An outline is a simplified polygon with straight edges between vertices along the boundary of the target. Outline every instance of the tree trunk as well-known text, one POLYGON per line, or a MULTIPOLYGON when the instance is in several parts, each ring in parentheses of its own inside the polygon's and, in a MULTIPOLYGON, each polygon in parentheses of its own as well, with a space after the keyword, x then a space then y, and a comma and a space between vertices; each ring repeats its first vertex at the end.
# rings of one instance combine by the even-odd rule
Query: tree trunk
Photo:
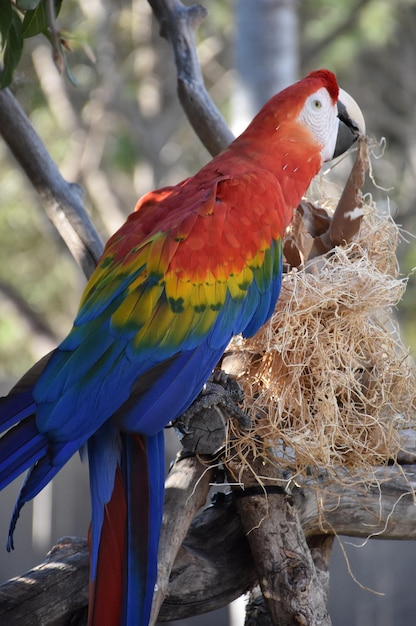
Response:
POLYGON ((299 67, 298 20, 298 3, 294 0, 246 0, 242 2, 235 2, 236 23, 235 44, 235 64, 237 72, 237 81, 233 99, 233 130, 237 134, 244 129, 263 104, 273 95, 298 79, 299 67))

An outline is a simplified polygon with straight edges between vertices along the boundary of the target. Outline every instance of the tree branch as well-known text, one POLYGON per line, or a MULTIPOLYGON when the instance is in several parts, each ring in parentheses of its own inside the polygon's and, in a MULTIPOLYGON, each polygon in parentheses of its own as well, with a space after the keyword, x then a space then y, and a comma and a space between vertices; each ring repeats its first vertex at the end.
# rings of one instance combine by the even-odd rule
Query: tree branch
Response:
POLYGON ((20 105, 9 90, 0 90, 0 133, 39 195, 47 215, 59 233, 77 262, 81 267, 87 277, 91 275, 103 250, 103 244, 100 237, 89 218, 83 204, 82 192, 78 185, 70 183, 64 180, 59 171, 20 105))
MULTIPOLYGON (((366 538, 370 536, 385 539, 416 539, 414 492, 416 488, 416 464, 381 468, 375 472, 375 479, 381 482, 359 490, 355 481, 350 485, 329 484, 324 472, 316 471, 316 478, 294 488, 292 495, 294 507, 314 560, 316 573, 325 592, 326 561, 329 553, 330 539, 335 534, 366 538)), ((224 606, 256 584, 257 576, 250 547, 239 516, 234 495, 221 493, 215 502, 198 513, 194 519, 178 553, 171 575, 167 594, 159 615, 160 622, 185 618, 224 606)), ((87 542, 66 538, 50 552, 46 561, 23 576, 4 583, 0 587, 0 621, 12 626, 20 626, 30 614, 30 623, 36 626, 56 626, 87 605, 88 562, 87 542)), ((178 485, 186 485, 186 491, 195 502, 204 500, 207 484, 199 479, 206 468, 202 466, 197 470, 197 460, 192 458, 193 470, 186 462, 182 467, 185 474, 175 476, 173 484, 167 486, 165 520, 175 520, 175 528, 188 527, 189 512, 184 504, 184 496, 179 497, 178 485)), ((165 526, 161 546, 173 540, 169 526, 165 526)), ((161 563, 169 562, 169 557, 161 556, 161 563)), ((288 529, 293 532, 292 522, 288 518, 288 529)), ((409 454, 414 455, 416 450, 409 448, 409 454)), ((242 499, 246 505, 251 496, 242 499)), ((176 471, 182 471, 180 462, 176 471)))
POLYGON ((261 476, 266 483, 270 479, 276 481, 277 468, 260 457, 249 459, 249 464, 242 474, 243 491, 239 486, 234 487, 234 493, 239 496, 243 496, 253 489, 259 491, 247 497, 237 497, 237 510, 241 520, 244 533, 248 540, 257 576, 272 623, 282 625, 301 624, 330 626, 331 622, 328 611, 326 590, 322 586, 303 532, 294 498, 283 490, 270 492, 260 490, 256 476, 261 476))
MULTIPOLYGON (((69 623, 70 617, 85 614, 85 608, 88 603, 88 580, 89 562, 87 542, 76 538, 67 537, 62 539, 48 554, 44 562, 21 577, 14 578, 0 586, 0 622, 9 626, 20 626, 25 623, 34 626, 56 626, 60 624, 69 623)), ((79 620, 70 623, 80 624, 79 620)))
POLYGON ((213 157, 231 143, 234 137, 223 117, 214 104, 206 90, 196 50, 194 32, 206 15, 206 11, 201 5, 184 6, 180 0, 148 0, 153 12, 159 23, 161 36, 167 39, 172 46, 177 72, 177 86, 179 99, 190 123, 203 144, 213 157))
POLYGON ((168 592, 169 580, 175 560, 192 522, 197 512, 206 502, 212 476, 213 470, 201 464, 196 457, 185 457, 179 456, 168 475, 165 486, 164 512, 159 550, 158 567, 158 582, 153 601, 152 612, 150 626, 156 623, 163 602, 168 592))

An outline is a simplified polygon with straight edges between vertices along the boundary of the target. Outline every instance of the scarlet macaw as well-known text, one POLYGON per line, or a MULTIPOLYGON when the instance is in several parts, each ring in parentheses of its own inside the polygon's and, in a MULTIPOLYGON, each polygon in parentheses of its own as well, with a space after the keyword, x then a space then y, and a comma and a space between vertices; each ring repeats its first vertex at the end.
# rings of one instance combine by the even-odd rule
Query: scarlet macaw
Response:
POLYGON ((13 531, 22 506, 39 492, 78 449, 88 448, 92 508, 90 625, 148 625, 157 568, 157 552, 164 496, 164 453, 163 428, 187 409, 199 393, 234 334, 253 335, 271 316, 281 285, 283 236, 299 201, 323 163, 347 149, 363 129, 363 120, 357 106, 355 114, 348 115, 349 98, 343 103, 334 74, 320 69, 276 95, 264 106, 243 134, 195 175, 173 187, 161 189, 145 196, 118 232, 109 239, 96 270, 87 284, 72 330, 50 357, 33 368, 0 403, 0 425, 4 433, 0 441, 0 489, 29 468, 11 520, 8 547, 13 547, 13 531))

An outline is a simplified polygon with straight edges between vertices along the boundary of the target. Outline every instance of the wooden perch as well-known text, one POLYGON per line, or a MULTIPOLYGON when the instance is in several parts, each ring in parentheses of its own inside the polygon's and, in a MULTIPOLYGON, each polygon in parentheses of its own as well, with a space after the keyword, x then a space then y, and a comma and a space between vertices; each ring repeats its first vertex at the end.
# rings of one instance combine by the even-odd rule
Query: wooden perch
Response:
MULTIPOLYGON (((416 513, 414 495, 416 487, 416 464, 380 468, 375 475, 381 484, 368 487, 360 493, 355 481, 350 487, 335 484, 328 487, 324 473, 319 473, 306 484, 294 487, 289 512, 287 496, 279 496, 285 510, 279 513, 280 522, 284 516, 288 534, 285 539, 292 547, 296 556, 295 561, 299 564, 299 546, 288 539, 291 533, 296 537, 299 522, 314 558, 315 575, 321 578, 321 590, 325 593, 324 579, 328 574, 325 568, 325 539, 330 540, 334 533, 365 538, 369 536, 386 539, 416 539, 416 513)), ((214 503, 201 510, 194 519, 179 551, 171 573, 167 594, 159 615, 160 622, 188 617, 224 606, 256 584, 257 574, 250 547, 243 525, 237 507, 241 510, 247 506, 251 497, 235 499, 233 493, 219 495, 214 503)), ((36 626, 54 626, 65 623, 74 612, 77 616, 87 604, 88 554, 86 541, 65 538, 49 554, 45 562, 31 571, 0 586, 0 623, 19 626, 30 616, 30 623, 36 626)), ((161 546, 173 541, 170 525, 173 519, 176 528, 188 526, 189 512, 184 504, 185 496, 178 497, 178 484, 186 485, 184 493, 190 493, 196 502, 204 500, 207 486, 204 478, 200 480, 206 468, 194 458, 182 465, 184 476, 176 475, 172 484, 167 486, 164 532, 161 546)), ((164 570, 171 557, 161 555, 161 565, 164 570)), ((262 499, 262 507, 266 501, 265 497, 255 493, 252 498, 262 499)), ((313 570, 310 561, 302 574, 313 570)), ((269 512, 278 509, 270 500, 269 512)), ((301 579, 296 578, 289 583, 296 588, 296 582, 301 579)), ((294 569, 282 573, 285 578, 294 569)), ((416 447, 408 452, 415 456, 416 447)), ((175 471, 181 472, 181 461, 175 471)))
POLYGON ((206 502, 212 476, 213 470, 207 466, 202 465, 194 456, 185 457, 179 456, 168 475, 165 485, 165 499, 161 538, 159 548, 157 589, 154 596, 150 624, 155 624, 157 620, 161 606, 168 592, 169 579, 178 553, 187 534, 189 528, 197 512, 206 502))
POLYGON ((243 487, 235 486, 233 491, 237 496, 237 510, 242 523, 243 530, 248 540, 257 577, 272 623, 282 625, 301 624, 329 626, 330 622, 327 604, 327 593, 322 587, 301 526, 294 498, 286 492, 284 488, 276 488, 274 483, 280 470, 266 460, 258 457, 247 460, 249 464, 240 477, 243 487), (265 484, 269 479, 273 480, 272 490, 260 488, 256 476, 261 476, 265 484), (255 493, 249 494, 253 488, 255 493))
POLYGON ((70 624, 77 624, 86 623, 86 609, 88 601, 88 578, 89 562, 87 542, 77 538, 65 537, 49 552, 45 561, 22 576, 14 578, 0 586, 0 623, 10 626, 21 626, 26 623, 35 626, 55 626, 66 623, 73 617, 78 619, 70 624))
MULTIPOLYGON (((233 494, 220 494, 214 503, 199 513, 190 528, 172 572, 168 594, 159 616, 161 621, 188 617, 224 606, 256 584, 258 579, 253 549, 250 549, 250 535, 255 526, 254 521, 263 520, 265 530, 272 523, 274 535, 279 532, 279 521, 286 532, 284 549, 297 555, 299 564, 299 553, 308 561, 307 571, 320 580, 320 594, 327 595, 329 554, 334 533, 364 538, 373 537, 387 539, 416 539, 414 492, 416 485, 416 465, 381 467, 374 477, 381 482, 380 487, 375 484, 360 493, 355 482, 349 487, 333 484, 329 488, 325 472, 319 473, 305 485, 296 486, 292 491, 293 505, 292 513, 287 511, 286 496, 277 494, 268 496, 257 493, 236 500, 233 494), (306 538, 315 564, 315 573, 308 558, 304 543, 301 552, 297 540, 299 523, 306 538), (278 511, 277 497, 285 510, 278 511), (251 497, 258 501, 250 505, 251 497), (246 511, 247 507, 252 508, 254 512, 246 511)), ((282 570, 288 591, 287 602, 296 595, 296 584, 287 579, 289 573, 282 570)), ((260 545, 260 554, 268 553, 267 562, 281 559, 276 553, 262 550, 260 545)), ((167 512, 166 515, 178 515, 177 511, 167 512)), ((285 581, 273 581, 281 586, 285 581)), ((270 542, 263 537, 268 547, 270 542)))

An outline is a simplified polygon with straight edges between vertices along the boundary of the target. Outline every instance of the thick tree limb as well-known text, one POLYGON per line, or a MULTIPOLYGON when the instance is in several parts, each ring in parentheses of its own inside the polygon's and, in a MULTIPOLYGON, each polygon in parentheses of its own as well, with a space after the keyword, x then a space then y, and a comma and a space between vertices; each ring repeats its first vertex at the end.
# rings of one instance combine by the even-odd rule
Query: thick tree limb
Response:
MULTIPOLYGON (((318 475, 307 484, 294 488, 292 495, 299 521, 308 542, 322 589, 326 592, 327 563, 333 533, 364 538, 371 536, 384 539, 416 539, 415 509, 416 465, 381 467, 374 476, 381 482, 380 487, 375 483, 360 493, 355 482, 349 487, 338 484, 328 485, 325 474, 318 475)), ((224 606, 256 584, 257 576, 249 544, 242 525, 234 496, 221 494, 213 505, 207 507, 196 516, 178 554, 171 575, 167 595, 158 619, 166 621, 188 617, 224 606)), ((46 562, 23 576, 4 583, 0 588, 0 623, 19 626, 25 622, 25 616, 31 615, 30 623, 54 626, 65 623, 69 616, 80 611, 87 603, 88 559, 87 543, 77 539, 71 553, 70 539, 64 539, 49 555, 46 562)), ((175 520, 175 527, 188 526, 189 516, 182 497, 178 498, 178 484, 186 484, 186 493, 192 493, 195 500, 203 499, 207 485, 199 480, 200 471, 193 468, 195 484, 186 477, 175 477, 175 486, 168 486, 165 518, 175 520)), ((287 529, 293 532, 292 523, 286 511, 287 529)), ((166 534, 162 541, 166 544, 174 536, 166 534)), ((250 497, 240 499, 245 508, 250 497)))
MULTIPOLYGON (((88 580, 89 562, 87 542, 80 539, 67 537, 62 539, 49 553, 44 563, 31 570, 21 577, 14 578, 0 586, 0 623, 10 626, 21 626, 26 623, 35 626, 56 626, 69 623, 69 618, 73 616, 81 619, 88 602, 88 580)), ((78 618, 73 624, 82 623, 78 618)))
MULTIPOLYGON (((380 485, 375 482, 359 495, 355 481, 349 486, 338 484, 329 485, 325 473, 319 474, 306 485, 294 488, 292 495, 299 522, 306 536, 322 591, 326 595, 328 591, 328 562, 334 533, 364 538, 371 536, 386 539, 416 539, 415 511, 413 490, 416 486, 416 465, 380 468, 375 475, 380 485)), ((251 497, 242 498, 240 515, 233 495, 220 494, 215 503, 201 511, 195 519, 179 553, 172 572, 168 594, 158 617, 162 621, 184 618, 224 606, 256 584, 257 578, 253 556, 240 516, 250 504, 251 497)), ((276 508, 270 499, 277 496, 272 494, 269 498, 269 519, 266 523, 273 524, 273 533, 279 533, 278 521, 282 519, 280 512, 275 520, 276 508)), ((286 513, 286 531, 295 531, 286 513)), ((173 517, 181 513, 173 509, 165 514, 173 517)), ((273 553, 268 555, 268 560, 282 558, 273 553)))
POLYGON ((77 262, 81 267, 87 277, 91 275, 102 252, 103 246, 101 239, 91 222, 84 208, 81 189, 75 184, 71 184, 64 180, 59 171, 20 105, 9 90, 0 90, 0 133, 39 195, 47 215, 59 233, 77 262))
POLYGON ((241 479, 244 489, 235 486, 236 495, 243 496, 255 488, 259 493, 243 497, 237 497, 237 508, 245 534, 249 542, 257 576, 272 623, 283 626, 295 624, 330 626, 331 622, 328 612, 327 593, 322 586, 318 575, 301 526, 294 499, 284 491, 261 492, 256 476, 262 476, 262 480, 267 484, 269 478, 275 482, 278 472, 276 467, 260 457, 249 460, 250 467, 244 470, 241 479))
MULTIPOLYGON (((322 591, 326 597, 325 601, 327 604, 329 592, 329 565, 334 536, 314 536, 309 538, 307 542, 313 561, 315 565, 316 573, 320 581, 320 586, 322 591)), ((264 597, 259 586, 255 586, 250 592, 246 609, 246 617, 245 626, 273 626, 273 623, 266 608, 264 597)))

